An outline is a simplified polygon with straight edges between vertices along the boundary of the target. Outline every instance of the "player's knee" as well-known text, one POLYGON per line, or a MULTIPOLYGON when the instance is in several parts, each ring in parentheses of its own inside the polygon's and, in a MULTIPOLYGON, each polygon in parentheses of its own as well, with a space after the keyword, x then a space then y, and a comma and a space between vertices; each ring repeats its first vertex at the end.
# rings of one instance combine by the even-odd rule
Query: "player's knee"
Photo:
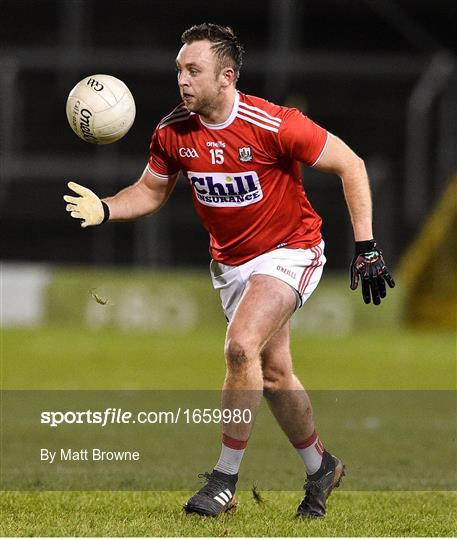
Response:
POLYGON ((258 349, 254 343, 248 339, 233 337, 231 337, 226 340, 225 347, 225 356, 228 368, 234 370, 239 370, 244 368, 250 362, 256 358, 258 354, 258 349))

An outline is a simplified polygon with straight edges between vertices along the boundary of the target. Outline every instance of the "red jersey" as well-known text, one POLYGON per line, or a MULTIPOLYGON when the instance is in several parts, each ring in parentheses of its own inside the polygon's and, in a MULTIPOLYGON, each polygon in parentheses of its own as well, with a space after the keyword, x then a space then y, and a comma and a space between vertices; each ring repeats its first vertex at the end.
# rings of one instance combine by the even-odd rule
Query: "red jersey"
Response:
POLYGON ((239 265, 257 256, 280 247, 309 248, 319 244, 321 219, 311 206, 303 189, 299 161, 312 167, 322 155, 329 133, 297 110, 276 105, 262 99, 237 92, 233 109, 229 118, 220 125, 206 124, 199 115, 189 112, 182 103, 160 122, 152 137, 148 167, 153 174, 165 178, 182 170, 190 186, 195 207, 202 224, 210 235, 210 254, 216 261, 230 265, 239 265))

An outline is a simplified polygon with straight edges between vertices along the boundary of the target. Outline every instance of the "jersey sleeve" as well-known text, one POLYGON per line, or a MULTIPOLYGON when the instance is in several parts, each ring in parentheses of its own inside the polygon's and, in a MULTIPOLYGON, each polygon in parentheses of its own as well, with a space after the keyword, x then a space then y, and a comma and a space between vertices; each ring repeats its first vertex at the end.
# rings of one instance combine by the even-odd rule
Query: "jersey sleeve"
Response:
POLYGON ((162 131, 156 128, 152 136, 149 151, 148 168, 150 172, 160 177, 166 177, 171 176, 179 172, 180 168, 179 166, 166 149, 166 141, 162 135, 162 131))
POLYGON ((278 141, 281 154, 304 163, 309 166, 315 165, 322 154, 325 148, 329 134, 326 130, 301 113, 298 109, 289 109, 282 120, 278 141))

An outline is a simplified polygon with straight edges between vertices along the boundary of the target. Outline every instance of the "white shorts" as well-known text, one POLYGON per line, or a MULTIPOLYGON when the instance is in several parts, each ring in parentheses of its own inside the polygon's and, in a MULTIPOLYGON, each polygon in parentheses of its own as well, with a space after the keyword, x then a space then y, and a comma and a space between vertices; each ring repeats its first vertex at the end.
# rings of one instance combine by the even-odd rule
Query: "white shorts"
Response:
POLYGON ((210 271, 214 288, 219 291, 222 307, 226 317, 230 321, 243 293, 247 283, 251 276, 256 274, 269 275, 279 279, 292 287, 296 293, 297 298, 296 309, 300 308, 310 296, 319 283, 326 260, 324 253, 324 244, 322 240, 319 245, 309 249, 301 249, 281 248, 261 255, 239 266, 226 265, 212 260, 210 264, 210 271))

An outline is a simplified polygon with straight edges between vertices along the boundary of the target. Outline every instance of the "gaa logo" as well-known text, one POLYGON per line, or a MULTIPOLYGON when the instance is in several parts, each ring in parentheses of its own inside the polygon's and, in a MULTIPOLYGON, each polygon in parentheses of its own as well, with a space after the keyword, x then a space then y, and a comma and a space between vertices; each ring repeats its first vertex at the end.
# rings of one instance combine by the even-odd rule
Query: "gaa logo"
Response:
POLYGON ((104 89, 104 85, 95 79, 91 78, 89 78, 86 83, 86 85, 90 86, 94 90, 98 92, 99 92, 104 89))
POLYGON ((194 190, 194 193, 198 201, 203 205, 215 207, 236 207, 247 206, 259 202, 263 197, 263 193, 257 173, 253 171, 234 173, 195 172, 189 171, 186 174, 194 190))
POLYGON ((199 156, 197 152, 194 148, 186 148, 183 147, 179 148, 179 155, 180 157, 193 158, 198 158, 199 156))

